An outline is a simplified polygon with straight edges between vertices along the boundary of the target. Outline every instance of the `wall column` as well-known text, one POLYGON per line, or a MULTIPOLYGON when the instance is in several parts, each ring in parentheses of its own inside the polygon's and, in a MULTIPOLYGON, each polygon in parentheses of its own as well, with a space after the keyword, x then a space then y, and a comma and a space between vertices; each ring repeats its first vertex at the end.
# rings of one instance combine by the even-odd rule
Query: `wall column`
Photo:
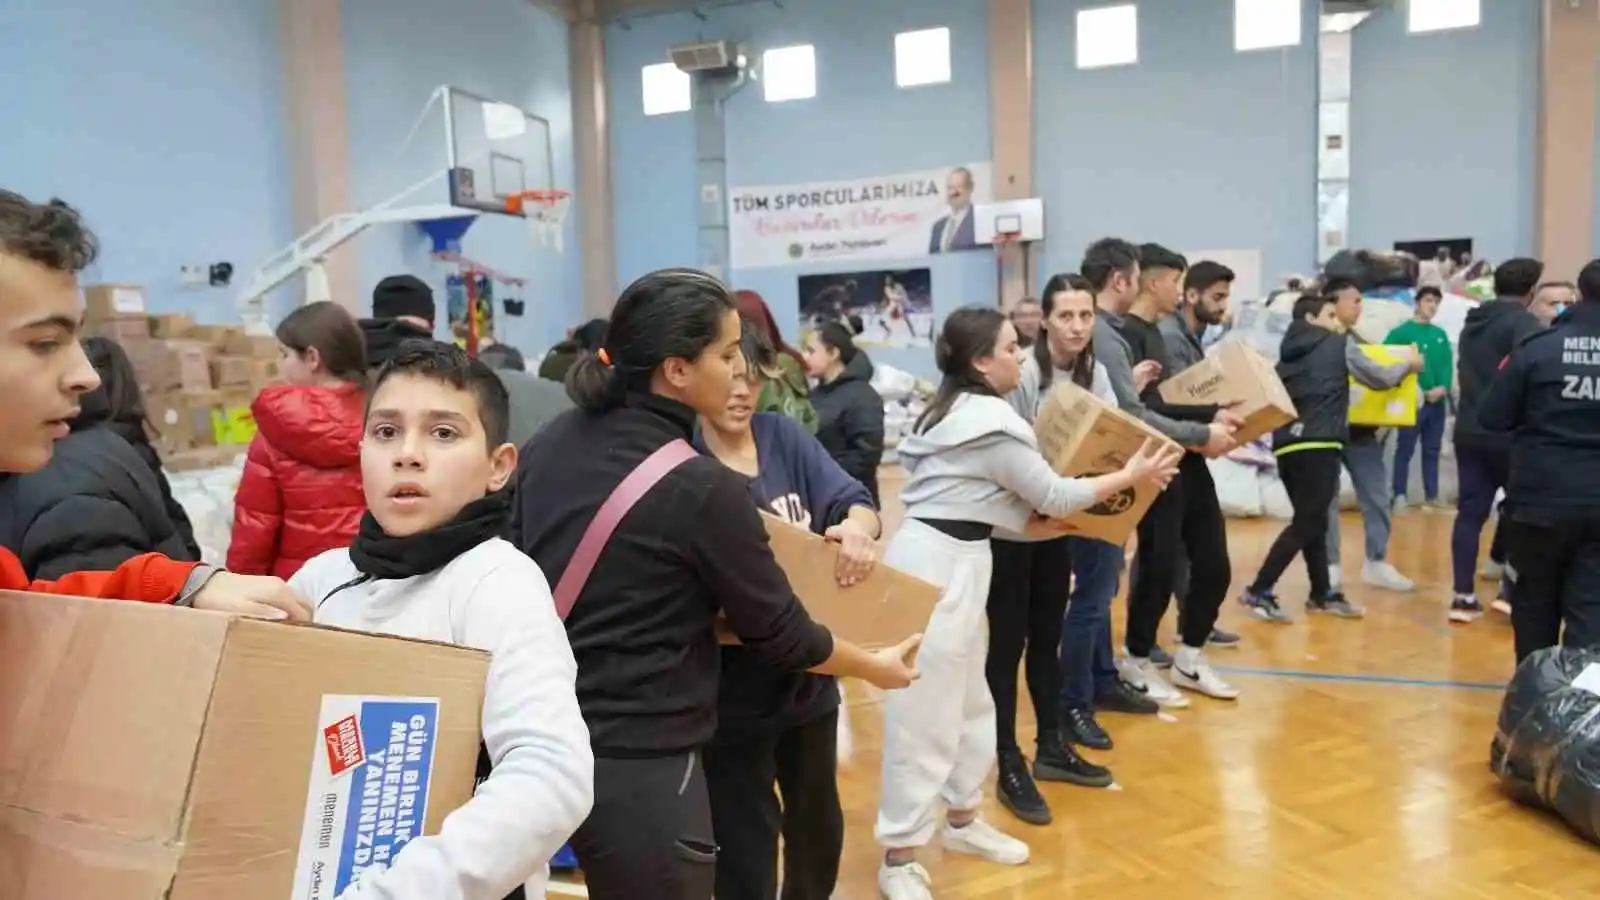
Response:
MULTIPOLYGON (((994 183, 991 189, 995 200, 1013 200, 1033 197, 1033 129, 1032 0, 988 0, 988 41, 994 183)), ((1000 272, 998 301, 1001 309, 1008 310, 1038 287, 1026 283, 1020 246, 995 247, 1000 272)))
POLYGON ((1600 0, 1543 0, 1538 128, 1536 152, 1535 255, 1545 261, 1549 278, 1573 279, 1583 264, 1594 257, 1596 217, 1595 200, 1597 107, 1600 103, 1600 0))
MULTIPOLYGON (((349 150, 342 29, 339 4, 320 0, 279 0, 292 197, 292 221, 296 237, 331 216, 352 211, 349 198, 349 150)), ((354 246, 348 243, 331 254, 325 265, 332 298, 355 314, 364 314, 367 296, 360 290, 354 246)), ((291 289, 303 294, 303 277, 290 281, 291 289)))
POLYGON ((595 22, 595 0, 582 0, 577 21, 570 26, 569 38, 573 124, 573 143, 577 183, 572 208, 577 218, 583 318, 608 317, 618 292, 615 249, 614 217, 615 213, 611 164, 605 56, 603 27, 595 22))

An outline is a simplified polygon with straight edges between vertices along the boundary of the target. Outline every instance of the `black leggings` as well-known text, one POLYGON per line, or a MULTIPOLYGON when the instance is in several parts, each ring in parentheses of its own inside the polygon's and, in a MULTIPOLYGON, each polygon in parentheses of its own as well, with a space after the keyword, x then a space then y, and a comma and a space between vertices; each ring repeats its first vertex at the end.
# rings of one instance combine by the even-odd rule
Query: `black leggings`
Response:
POLYGON ((1271 546, 1251 588, 1253 594, 1271 594, 1277 582, 1296 555, 1303 555, 1311 587, 1311 598, 1324 599, 1331 591, 1326 535, 1329 524, 1329 509, 1338 492, 1341 463, 1340 452, 1337 448, 1315 448, 1284 453, 1277 458, 1279 474, 1293 508, 1292 520, 1280 533, 1271 546))
POLYGON ((836 779, 838 710, 813 720, 778 732, 741 737, 735 741, 714 740, 705 750, 706 772, 715 831, 721 849, 715 880, 716 900, 773 900, 777 897, 778 841, 783 836, 782 900, 828 900, 836 886, 844 838, 844 823, 836 779))
POLYGON ((1157 639, 1157 630, 1181 579, 1186 581, 1179 623, 1181 643, 1192 648, 1204 648, 1231 582, 1225 523, 1213 480, 1203 456, 1187 452, 1181 461, 1179 475, 1155 501, 1138 525, 1137 572, 1130 582, 1125 643, 1131 656, 1147 659, 1157 639))
POLYGON ((717 853, 705 777, 698 752, 669 757, 637 759, 595 758, 595 800, 591 813, 571 839, 591 900, 708 900, 713 894, 717 853))
POLYGON ((1019 750, 1015 732, 1018 700, 1017 670, 1026 649, 1026 679, 1040 735, 1059 729, 1058 703, 1061 679, 1058 655, 1064 614, 1070 593, 1072 568, 1069 537, 1037 542, 991 540, 993 571, 987 603, 989 627, 986 678, 994 701, 998 751, 1019 750))

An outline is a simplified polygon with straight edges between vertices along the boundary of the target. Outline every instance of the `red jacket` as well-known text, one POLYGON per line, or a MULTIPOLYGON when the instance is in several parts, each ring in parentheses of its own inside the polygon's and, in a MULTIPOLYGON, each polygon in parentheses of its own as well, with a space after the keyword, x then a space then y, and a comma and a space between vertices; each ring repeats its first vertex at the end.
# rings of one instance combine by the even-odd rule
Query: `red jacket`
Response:
POLYGON ((177 598, 197 563, 175 561, 154 552, 129 558, 112 571, 72 572, 55 581, 42 580, 30 581, 16 555, 7 548, 0 547, 0 590, 9 590, 112 599, 121 599, 170 604, 177 598))
POLYGON ((237 573, 291 577, 306 561, 327 550, 350 546, 365 510, 359 455, 363 426, 363 395, 354 387, 333 388, 299 385, 283 385, 266 387, 251 405, 258 432, 249 449, 245 468, 236 496, 235 517, 226 568, 237 573))

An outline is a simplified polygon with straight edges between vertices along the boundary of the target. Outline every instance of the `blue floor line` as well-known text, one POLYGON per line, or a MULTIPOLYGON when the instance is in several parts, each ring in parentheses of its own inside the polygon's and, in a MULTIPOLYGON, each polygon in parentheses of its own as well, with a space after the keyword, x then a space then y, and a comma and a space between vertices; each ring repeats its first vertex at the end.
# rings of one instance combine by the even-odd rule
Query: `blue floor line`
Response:
POLYGON ((1266 677, 1404 686, 1433 687, 1487 691, 1504 691, 1506 683, 1446 680, 1377 675, 1329 673, 1300 670, 1232 667, 1215 667, 1218 671, 1236 675, 1266 677))

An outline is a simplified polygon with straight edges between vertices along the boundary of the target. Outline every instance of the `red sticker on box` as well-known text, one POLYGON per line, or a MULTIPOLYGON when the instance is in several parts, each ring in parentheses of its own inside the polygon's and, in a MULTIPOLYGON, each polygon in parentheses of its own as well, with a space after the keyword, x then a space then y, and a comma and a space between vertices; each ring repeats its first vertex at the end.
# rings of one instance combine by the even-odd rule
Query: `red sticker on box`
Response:
POLYGON ((364 763, 366 758, 359 722, 356 716, 350 715, 324 728, 323 732, 331 776, 337 776, 364 763))

